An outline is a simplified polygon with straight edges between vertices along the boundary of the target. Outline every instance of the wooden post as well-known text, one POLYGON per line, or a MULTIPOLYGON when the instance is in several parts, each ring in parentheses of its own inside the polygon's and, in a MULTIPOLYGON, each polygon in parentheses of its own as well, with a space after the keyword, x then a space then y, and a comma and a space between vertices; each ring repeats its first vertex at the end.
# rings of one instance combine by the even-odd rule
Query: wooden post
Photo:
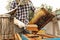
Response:
POLYGON ((52 20, 53 24, 53 35, 57 35, 59 31, 59 27, 57 17, 56 17, 52 20))
POLYGON ((14 30, 14 24, 13 19, 11 22, 10 17, 10 15, 8 14, 3 14, 5 15, 0 15, 0 32, 1 40, 13 40, 14 38, 15 31, 14 30))

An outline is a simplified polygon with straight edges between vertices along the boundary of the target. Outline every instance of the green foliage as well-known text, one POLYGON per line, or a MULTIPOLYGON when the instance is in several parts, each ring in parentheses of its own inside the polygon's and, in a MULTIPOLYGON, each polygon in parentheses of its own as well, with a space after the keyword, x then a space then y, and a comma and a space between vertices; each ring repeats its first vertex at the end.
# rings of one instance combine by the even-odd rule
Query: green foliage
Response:
POLYGON ((41 4, 41 7, 46 9, 50 12, 52 12, 52 6, 49 5, 49 6, 46 4, 41 4))
POLYGON ((8 1, 8 5, 6 5, 6 9, 9 10, 10 8, 10 3, 14 0, 8 0, 7 3, 8 1))
POLYGON ((29 16, 29 21, 33 18, 34 14, 35 13, 31 10, 30 9, 29 16))

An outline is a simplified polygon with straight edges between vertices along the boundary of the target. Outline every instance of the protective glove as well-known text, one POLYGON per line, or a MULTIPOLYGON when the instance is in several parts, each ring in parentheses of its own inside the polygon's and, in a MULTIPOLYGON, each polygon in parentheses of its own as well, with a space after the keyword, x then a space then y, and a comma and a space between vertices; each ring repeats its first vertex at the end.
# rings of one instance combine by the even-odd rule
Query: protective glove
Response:
POLYGON ((14 17, 14 24, 18 26, 19 28, 23 28, 24 26, 24 29, 26 25, 25 24, 14 17))

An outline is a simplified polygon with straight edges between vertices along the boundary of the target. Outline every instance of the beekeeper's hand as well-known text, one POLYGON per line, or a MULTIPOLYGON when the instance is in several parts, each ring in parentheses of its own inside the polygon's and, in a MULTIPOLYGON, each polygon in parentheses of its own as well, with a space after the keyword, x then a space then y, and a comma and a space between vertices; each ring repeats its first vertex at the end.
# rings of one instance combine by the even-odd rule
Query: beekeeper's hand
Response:
POLYGON ((19 28, 23 28, 24 27, 25 29, 25 24, 14 17, 14 24, 19 26, 19 28))

